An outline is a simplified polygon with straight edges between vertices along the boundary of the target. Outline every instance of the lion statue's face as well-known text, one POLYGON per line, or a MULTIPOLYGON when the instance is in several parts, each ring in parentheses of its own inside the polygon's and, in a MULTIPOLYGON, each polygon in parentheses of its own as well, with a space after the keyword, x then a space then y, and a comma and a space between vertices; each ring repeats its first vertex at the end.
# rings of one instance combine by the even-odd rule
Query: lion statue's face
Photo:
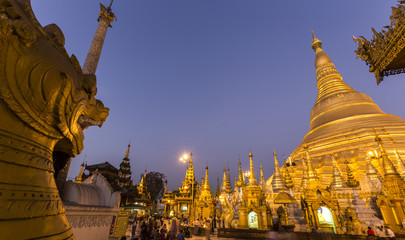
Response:
POLYGON ((56 144, 55 150, 64 152, 73 157, 83 150, 83 131, 88 127, 93 125, 102 126, 108 115, 108 108, 104 107, 103 103, 95 98, 97 91, 95 75, 83 73, 78 61, 74 55, 69 56, 64 47, 65 40, 62 31, 54 24, 49 25, 42 28, 33 15, 29 1, 20 0, 16 1, 4 1, 0 2, 0 64, 2 68, 0 72, 0 97, 14 113, 21 120, 36 131, 56 140, 60 144, 56 144))

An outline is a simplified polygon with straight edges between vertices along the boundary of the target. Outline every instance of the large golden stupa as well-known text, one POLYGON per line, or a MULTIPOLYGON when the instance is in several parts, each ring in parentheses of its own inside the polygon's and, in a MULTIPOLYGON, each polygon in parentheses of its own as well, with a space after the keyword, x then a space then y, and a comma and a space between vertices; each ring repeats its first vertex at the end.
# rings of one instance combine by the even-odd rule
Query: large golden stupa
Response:
MULTIPOLYGON (((385 148, 391 160, 396 163, 401 156, 405 154, 405 120, 393 115, 384 113, 370 97, 353 89, 345 83, 329 57, 322 49, 322 42, 313 35, 312 47, 315 52, 315 64, 317 79, 318 95, 310 116, 310 130, 304 137, 302 142, 289 157, 297 164, 297 170, 295 176, 295 188, 299 188, 304 172, 302 168, 301 159, 306 157, 305 145, 307 145, 312 164, 316 170, 322 184, 327 185, 331 184, 333 168, 332 159, 333 155, 342 173, 346 175, 345 161, 348 161, 355 177, 361 181, 364 179, 366 168, 366 157, 368 153, 379 148, 375 139, 377 133, 381 137, 385 148)), ((373 165, 382 176, 383 174, 382 164, 374 161, 373 165)))
MULTIPOLYGON (((405 219, 405 170, 404 163, 401 157, 405 152, 405 120, 393 115, 384 113, 368 96, 353 89, 345 83, 327 54, 323 51, 321 42, 313 35, 312 47, 315 52, 315 64, 317 79, 318 95, 314 106, 311 112, 310 129, 303 139, 302 143, 295 149, 281 169, 283 176, 275 174, 267 181, 266 186, 271 190, 267 198, 272 209, 280 207, 275 200, 282 190, 287 187, 290 194, 301 206, 289 206, 297 210, 287 213, 289 218, 295 219, 295 224, 299 227, 306 227, 308 232, 312 228, 327 232, 339 233, 360 234, 369 226, 377 227, 384 224, 390 227, 396 232, 404 232, 403 226, 405 219), (302 211, 303 217, 291 216, 292 212, 296 212, 302 211), (305 225, 297 221, 305 218, 305 225)), ((302 228, 298 231, 306 231, 302 228)))

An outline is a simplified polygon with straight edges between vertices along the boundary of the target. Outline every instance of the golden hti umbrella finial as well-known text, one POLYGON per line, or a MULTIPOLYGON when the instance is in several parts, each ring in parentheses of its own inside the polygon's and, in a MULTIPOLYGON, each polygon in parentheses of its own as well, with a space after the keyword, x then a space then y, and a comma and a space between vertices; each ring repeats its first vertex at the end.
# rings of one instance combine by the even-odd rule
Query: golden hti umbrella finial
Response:
POLYGON ((284 182, 281 174, 276 152, 274 150, 273 154, 274 158, 274 171, 273 175, 272 184, 273 192, 278 192, 282 190, 284 190, 284 182))
POLYGON ((253 155, 251 151, 250 151, 249 155, 250 163, 250 168, 249 181, 248 185, 257 185, 257 181, 254 173, 253 160, 253 155))
POLYGON ((226 192, 227 190, 227 176, 226 167, 224 167, 223 172, 223 179, 221 188, 221 192, 226 192))
POLYGON ((126 153, 125 158, 129 158, 130 146, 131 146, 130 143, 131 142, 129 142, 126 153))
POLYGON ((206 166, 205 177, 204 185, 203 186, 203 190, 208 191, 210 191, 210 187, 208 177, 208 166, 206 166))
MULTIPOLYGON (((82 165, 81 163, 81 167, 78 175, 75 179, 75 182, 80 183, 82 183, 82 179, 83 171, 85 164, 85 160, 84 158, 82 165)), ((85 157, 86 159, 86 156, 85 157)))

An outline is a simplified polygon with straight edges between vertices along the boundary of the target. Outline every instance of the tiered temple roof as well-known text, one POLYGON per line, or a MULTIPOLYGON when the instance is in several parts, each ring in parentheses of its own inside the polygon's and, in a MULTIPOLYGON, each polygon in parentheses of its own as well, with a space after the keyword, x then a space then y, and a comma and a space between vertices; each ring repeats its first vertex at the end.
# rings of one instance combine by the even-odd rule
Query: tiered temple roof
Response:
POLYGON ((369 71, 374 72, 377 83, 377 85, 383 80, 384 76, 388 76, 405 72, 405 38, 402 37, 405 35, 405 6, 403 1, 399 1, 399 3, 396 7, 392 7, 392 14, 390 17, 390 25, 385 27, 381 32, 378 32, 372 27, 373 34, 372 38, 369 40, 362 36, 358 38, 353 37, 354 41, 358 43, 359 46, 355 52, 357 54, 357 58, 361 58, 370 67, 369 71))

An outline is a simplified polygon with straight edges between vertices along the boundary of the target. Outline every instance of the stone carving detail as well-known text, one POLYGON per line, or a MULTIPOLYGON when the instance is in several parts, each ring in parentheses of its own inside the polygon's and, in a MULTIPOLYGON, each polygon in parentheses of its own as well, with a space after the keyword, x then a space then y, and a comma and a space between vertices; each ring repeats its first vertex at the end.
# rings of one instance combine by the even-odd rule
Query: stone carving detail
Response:
POLYGON ((96 227, 107 226, 111 225, 112 220, 112 216, 67 216, 69 222, 72 228, 77 228, 88 227, 88 228, 92 227, 96 227))

